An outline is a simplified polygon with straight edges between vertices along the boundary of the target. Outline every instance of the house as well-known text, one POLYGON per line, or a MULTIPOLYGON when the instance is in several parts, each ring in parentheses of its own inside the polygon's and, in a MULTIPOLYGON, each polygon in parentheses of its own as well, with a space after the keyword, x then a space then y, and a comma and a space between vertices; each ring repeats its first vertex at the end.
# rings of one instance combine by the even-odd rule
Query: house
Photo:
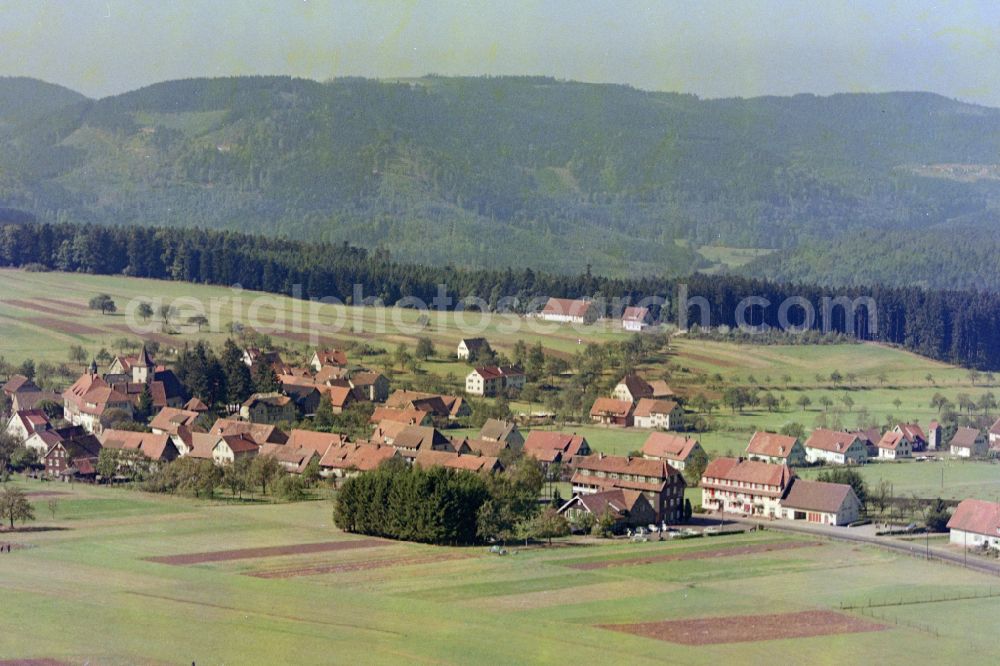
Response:
POLYGON ((45 412, 38 410, 22 410, 13 412, 6 426, 6 432, 18 442, 23 442, 26 440, 38 430, 46 430, 52 427, 45 412))
POLYGON ((574 461, 575 471, 571 480, 573 494, 590 494, 618 489, 643 492, 653 509, 657 522, 677 523, 682 521, 684 516, 683 510, 685 482, 680 472, 664 461, 630 457, 597 455, 579 456, 574 461))
POLYGON ((654 432, 649 435, 643 445, 642 452, 644 458, 665 461, 675 468, 683 471, 688 462, 696 455, 706 455, 697 439, 666 433, 654 432))
POLYGON ((975 428, 958 427, 952 439, 949 444, 950 453, 954 456, 967 458, 974 457, 982 457, 986 455, 989 447, 987 437, 979 430, 975 428))
POLYGON ((1000 503, 974 499, 965 499, 959 503, 947 525, 950 532, 950 543, 957 546, 1000 549, 1000 503))
POLYGON ((209 433, 216 436, 223 436, 243 434, 248 436, 259 445, 270 444, 285 444, 288 440, 288 435, 273 424, 255 423, 230 419, 219 418, 209 429, 209 433))
POLYGON ((609 513, 613 520, 612 532, 620 533, 631 527, 643 527, 656 522, 656 513, 646 496, 641 491, 618 489, 614 489, 597 493, 576 495, 557 510, 572 524, 578 524, 585 515, 593 516, 595 522, 609 513))
POLYGON ((292 399, 299 414, 307 417, 315 415, 321 399, 322 391, 329 388, 318 384, 309 379, 287 374, 277 376, 281 386, 281 392, 292 399))
POLYGON ((829 483, 793 478, 789 489, 781 503, 781 517, 791 520, 803 520, 813 523, 836 526, 848 525, 858 520, 861 512, 861 505, 851 486, 847 484, 829 483))
POLYGON ((894 429, 894 431, 904 435, 911 445, 911 452, 917 452, 927 450, 928 443, 927 436, 918 424, 900 423, 894 429))
POLYGON ((412 425, 406 425, 392 438, 392 444, 407 461, 412 461, 420 451, 426 450, 445 451, 453 452, 454 448, 450 440, 438 430, 432 427, 412 425))
POLYGON ((1000 419, 998 419, 991 427, 988 432, 988 439, 991 449, 1000 446, 1000 419))
POLYGON ((595 400, 590 411, 590 417, 592 421, 606 425, 615 425, 625 427, 630 427, 633 423, 633 413, 634 407, 633 402, 600 397, 595 400))
POLYGON ((912 457, 912 444, 906 435, 896 430, 893 430, 885 432, 877 444, 878 451, 877 458, 883 460, 891 460, 912 457))
POLYGON ((600 314, 595 303, 589 300, 579 299, 549 298, 542 310, 536 316, 547 321, 587 324, 592 323, 598 319, 600 314))
POLYGON ((754 433, 746 449, 747 459, 756 460, 779 465, 783 464, 792 467, 805 465, 806 461, 806 452, 801 442, 795 437, 787 436, 774 433, 758 431, 754 433))
POLYGON ((302 474, 314 460, 318 463, 321 457, 315 450, 303 447, 284 445, 266 444, 260 447, 257 456, 272 456, 286 473, 297 474, 302 474))
POLYGON ((657 399, 668 398, 672 398, 675 394, 665 380, 652 380, 654 381, 648 382, 652 390, 650 397, 657 399))
POLYGON ((40 458, 55 444, 64 440, 82 435, 87 433, 86 429, 81 426, 70 426, 59 428, 36 429, 23 443, 26 448, 34 453, 40 458))
POLYGON ((477 438, 454 437, 450 438, 453 449, 458 453, 462 454, 488 456, 498 458, 506 451, 512 450, 511 446, 505 442, 481 439, 477 438))
POLYGON ((446 420, 451 418, 451 410, 443 396, 435 394, 404 390, 396 390, 385 400, 385 406, 393 409, 416 410, 428 412, 435 420, 446 420))
POLYGON ((199 459, 214 461, 213 456, 214 449, 216 445, 220 440, 222 436, 216 434, 196 432, 187 432, 183 430, 181 432, 184 437, 184 452, 178 449, 182 456, 199 459))
POLYGON ((377 425, 389 421, 403 424, 418 425, 432 425, 432 416, 430 412, 423 411, 416 409, 399 409, 388 407, 376 407, 372 415, 369 419, 369 422, 377 425))
POLYGON ((294 429, 289 432, 286 442, 283 445, 291 449, 297 449, 301 448, 310 450, 322 457, 330 447, 340 446, 345 443, 345 437, 340 434, 314 431, 299 429, 294 429))
POLYGON ((631 402, 635 402, 642 398, 651 398, 653 393, 653 387, 636 373, 629 373, 621 379, 612 391, 611 396, 613 399, 631 402))
POLYGON ((507 443, 511 448, 518 449, 524 446, 524 438, 515 423, 511 421, 495 419, 490 418, 486 420, 479 433, 479 437, 484 440, 507 443))
POLYGON ((21 391, 11 395, 11 411, 25 411, 39 408, 44 402, 51 402, 62 406, 62 397, 57 393, 50 391, 21 391))
POLYGON ((173 436, 177 436, 179 428, 186 427, 190 429, 195 428, 195 423, 201 413, 195 411, 180 408, 166 407, 158 412, 151 420, 149 425, 153 433, 160 434, 165 434, 173 436))
POLYGON ((570 433, 551 431, 531 430, 528 434, 523 445, 524 453, 537 459, 547 468, 549 464, 556 462, 572 465, 577 456, 589 456, 591 452, 590 446, 585 437, 570 433))
POLYGON ((388 460, 400 457, 399 453, 394 447, 375 444, 355 443, 346 443, 338 447, 331 447, 320 460, 321 474, 340 478, 375 469, 380 465, 388 460))
POLYGON ((672 400, 664 400, 649 398, 642 398, 636 403, 633 413, 633 426, 640 428, 670 430, 680 428, 683 424, 683 410, 678 403, 672 400))
POLYGON ((103 378, 111 388, 125 395, 132 401, 134 410, 139 408, 144 394, 148 391, 151 401, 151 409, 154 414, 165 407, 181 407, 186 400, 185 391, 183 385, 173 371, 155 363, 144 344, 136 357, 117 357, 113 363, 109 372, 103 378))
POLYGON ((707 510, 773 518, 781 517, 781 501, 794 475, 788 466, 738 458, 722 457, 709 462, 701 479, 702 505, 707 510))
POLYGON ((927 434, 928 450, 940 450, 944 448, 943 435, 942 429, 940 423, 936 420, 932 420, 929 424, 927 434))
POLYGON ((465 455, 455 452, 432 450, 423 450, 418 452, 412 463, 427 469, 436 466, 440 466, 452 469, 470 471, 476 473, 485 472, 494 473, 503 471, 504 467, 496 457, 481 455, 465 455))
POLYGON ((338 385, 350 387, 349 377, 351 373, 350 369, 346 367, 334 366, 325 366, 313 375, 313 379, 317 384, 334 385, 338 385))
POLYGON ((364 401, 377 402, 383 402, 388 398, 390 389, 390 381, 381 373, 369 371, 356 372, 351 374, 348 381, 357 398, 364 401))
POLYGON ((467 338, 460 340, 457 346, 456 355, 457 359, 462 360, 473 360, 479 357, 481 353, 490 350, 490 346, 487 340, 481 337, 467 338))
POLYGON ((285 365, 277 351, 270 351, 266 352, 254 347, 249 347, 243 350, 243 361, 247 366, 252 368, 261 363, 280 367, 285 365))
POLYGON ((525 374, 518 366, 482 366, 474 369, 466 378, 466 393, 487 397, 493 397, 503 394, 507 389, 520 390, 525 384, 525 374))
POLYGON ((823 429, 816 429, 805 443, 806 458, 808 463, 859 464, 864 462, 868 459, 867 449, 858 436, 852 433, 834 431, 823 429))
POLYGON ((276 393, 255 393, 240 406, 240 415, 243 419, 256 423, 273 424, 283 422, 291 422, 297 419, 298 413, 293 400, 287 396, 276 393))
POLYGON ((653 322, 648 308, 644 307, 625 307, 621 321, 623 329, 628 331, 641 332, 653 322))
POLYGON ((64 405, 64 418, 74 425, 82 425, 89 433, 100 432, 104 425, 102 418, 112 410, 120 410, 130 419, 133 414, 133 403, 130 397, 114 389, 103 379, 96 374, 88 374, 82 376, 62 394, 64 405))
POLYGON ((47 475, 55 477, 62 477, 66 480, 77 476, 92 477, 96 475, 97 461, 102 447, 100 442, 93 434, 85 432, 58 441, 44 454, 42 461, 47 475))
POLYGON ((348 360, 346 355, 343 351, 335 349, 327 349, 323 350, 315 350, 308 364, 318 373, 324 366, 329 366, 344 367, 348 365, 348 360))
POLYGON ((20 374, 14 374, 8 380, 0 389, 7 397, 12 399, 16 394, 24 392, 38 392, 42 390, 32 380, 25 376, 20 374))
POLYGON ((880 428, 876 427, 872 427, 862 430, 850 431, 857 437, 865 447, 868 458, 874 458, 878 457, 878 444, 883 434, 880 428))
POLYGON ((237 459, 250 458, 256 456, 260 448, 257 443, 246 434, 218 436, 215 444, 212 449, 211 458, 216 465, 222 466, 234 463, 237 459))
POLYGON ((169 435, 165 433, 149 433, 106 429, 98 436, 103 448, 122 450, 138 450, 151 461, 166 462, 172 461, 181 455, 169 435))

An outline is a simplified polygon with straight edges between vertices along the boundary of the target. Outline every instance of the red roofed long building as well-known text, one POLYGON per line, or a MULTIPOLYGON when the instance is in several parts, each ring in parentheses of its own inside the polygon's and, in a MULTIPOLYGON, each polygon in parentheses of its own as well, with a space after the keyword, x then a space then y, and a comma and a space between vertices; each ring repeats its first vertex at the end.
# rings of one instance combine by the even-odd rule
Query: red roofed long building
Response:
POLYGON ((816 429, 805 443, 807 462, 812 463, 823 462, 837 464, 857 464, 865 462, 868 458, 867 447, 863 444, 858 436, 852 433, 842 432, 823 429, 816 429))
POLYGON ((950 531, 950 543, 965 547, 988 547, 1000 549, 1000 503, 986 501, 975 499, 966 499, 961 502, 955 510, 947 525, 950 531))
POLYGON ((543 309, 539 312, 538 317, 544 320, 550 321, 576 323, 591 323, 597 320, 600 315, 596 306, 592 301, 580 299, 549 298, 543 309))
POLYGON ((632 426, 633 422, 634 405, 631 401, 618 400, 611 398, 598 397, 593 404, 590 411, 590 419, 595 422, 606 425, 616 425, 626 427, 632 426))
POLYGON ((598 454, 577 457, 575 461, 576 470, 571 481, 574 494, 589 494, 617 489, 642 492, 654 509, 657 521, 676 523, 683 521, 683 510, 685 482, 680 472, 665 461, 598 454))
POLYGON ((806 463, 806 453, 804 447, 797 438, 774 433, 758 431, 754 434, 749 443, 746 452, 749 459, 775 464, 785 464, 791 466, 800 466, 806 463))
POLYGON ((794 475, 788 465, 774 465, 758 461, 724 457, 710 461, 701 479, 702 506, 709 510, 773 518, 781 517, 780 503, 794 475))
POLYGON ((592 452, 585 437, 574 434, 552 431, 531 430, 528 434, 524 444, 524 453, 537 459, 543 463, 559 462, 571 465, 577 456, 588 456, 592 452), (559 453, 559 460, 555 459, 555 453, 559 453))

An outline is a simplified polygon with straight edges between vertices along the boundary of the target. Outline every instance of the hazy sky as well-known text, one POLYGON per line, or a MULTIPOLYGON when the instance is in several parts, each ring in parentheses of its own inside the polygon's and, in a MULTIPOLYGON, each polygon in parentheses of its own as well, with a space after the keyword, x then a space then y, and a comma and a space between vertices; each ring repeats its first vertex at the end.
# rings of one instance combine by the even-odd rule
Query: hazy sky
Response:
POLYGON ((109 95, 167 79, 238 74, 289 74, 322 80, 345 75, 376 77, 418 76, 425 74, 545 74, 567 79, 627 83, 641 88, 689 92, 708 97, 853 91, 925 90, 1000 107, 1000 1, 969 2, 792 0, 657 2, 562 0, 463 2, 452 0, 364 2, 298 0, 240 1, 2 0, 0 4, 0 75, 28 75, 68 86, 92 96, 109 95))

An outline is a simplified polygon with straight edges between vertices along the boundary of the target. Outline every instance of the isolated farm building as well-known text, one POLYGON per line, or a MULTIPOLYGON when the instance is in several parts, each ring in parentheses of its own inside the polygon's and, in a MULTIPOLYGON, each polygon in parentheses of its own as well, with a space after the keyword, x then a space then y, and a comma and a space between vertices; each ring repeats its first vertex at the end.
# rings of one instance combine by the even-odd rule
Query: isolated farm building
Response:
POLYGON ((469 360, 478 358, 481 353, 489 350, 490 346, 487 340, 481 337, 469 338, 460 340, 457 346, 456 353, 457 360, 469 360))
POLYGON ((794 475, 787 465, 779 465, 740 458, 722 457, 710 462, 701 478, 702 506, 709 510, 775 518, 781 515, 780 503, 794 475))
POLYGON ((975 428, 963 427, 958 427, 949 445, 951 455, 964 458, 981 457, 986 455, 989 447, 987 437, 979 430, 975 428))
POLYGON ((664 461, 679 470, 683 470, 693 457, 699 454, 704 455, 704 450, 697 439, 666 433, 654 432, 649 435, 643 444, 642 453, 644 458, 664 461))
POLYGON ((62 397, 57 393, 50 391, 20 391, 11 396, 11 411, 25 411, 39 408, 44 402, 51 402, 62 406, 62 397))
POLYGON ((74 477, 93 477, 96 473, 97 461, 102 447, 100 441, 92 433, 81 433, 58 441, 45 453, 42 459, 47 476, 61 477, 65 480, 74 477))
POLYGON ((858 520, 861 512, 861 505, 851 486, 847 484, 829 483, 793 478, 790 487, 785 496, 780 502, 782 517, 792 520, 804 520, 808 522, 836 526, 848 525, 858 520))
POLYGON ((260 446, 267 443, 284 444, 288 442, 288 435, 273 424, 255 423, 233 419, 220 419, 216 420, 209 430, 210 434, 223 436, 234 435, 247 435, 260 446))
POLYGON ((212 459, 216 465, 230 465, 238 459, 249 458, 256 456, 260 448, 257 443, 246 434, 219 436, 212 450, 212 459))
POLYGON ((524 438, 516 425, 513 421, 490 418, 486 420, 479 433, 479 438, 481 439, 499 442, 505 442, 513 448, 518 449, 524 446, 524 438))
POLYGON ((493 397, 503 394, 507 389, 518 390, 524 387, 526 378, 522 369, 516 366, 482 366, 474 369, 466 378, 466 393, 487 397, 493 397))
POLYGON ((643 492, 654 510, 657 522, 662 521, 674 523, 682 521, 685 483, 680 471, 663 461, 641 458, 597 455, 576 457, 574 464, 575 471, 571 480, 573 494, 589 494, 617 489, 643 492))
POLYGON ((41 410, 20 410, 13 413, 7 423, 6 430, 7 434, 16 439, 17 442, 23 442, 29 438, 37 430, 46 430, 52 427, 46 414, 41 410))
POLYGON ((150 460, 158 462, 169 462, 179 457, 179 452, 169 435, 152 433, 106 429, 98 436, 103 448, 121 450, 137 450, 150 460))
POLYGON ((240 416, 244 419, 255 423, 272 424, 295 421, 297 417, 297 410, 293 400, 287 396, 276 392, 272 393, 255 393, 240 406, 240 416))
POLYGON ((492 456, 478 455, 463 455, 456 452, 430 450, 418 451, 413 461, 413 465, 418 465, 426 469, 436 466, 440 466, 453 469, 469 471, 477 473, 482 472, 497 473, 504 469, 498 458, 492 456))
POLYGON ((633 411, 633 422, 636 428, 671 430, 679 429, 683 424, 683 410, 678 403, 672 400, 665 400, 649 398, 642 398, 637 402, 633 411))
POLYGON ((14 374, 4 384, 1 390, 7 397, 11 398, 18 393, 27 392, 37 392, 42 390, 32 380, 25 376, 20 374, 14 374))
POLYGON ((594 422, 606 425, 615 425, 625 427, 633 426, 633 418, 634 404, 630 401, 599 397, 595 401, 590 410, 590 418, 594 422))
POLYGON ((583 324, 594 323, 600 316, 597 305, 593 301, 582 299, 549 298, 542 310, 538 313, 538 317, 546 321, 565 322, 583 324))
POLYGON ((584 515, 590 515, 599 520, 606 515, 610 514, 613 520, 612 532, 622 533, 626 528, 644 526, 654 523, 657 519, 655 510, 643 493, 635 490, 613 489, 596 493, 576 495, 560 507, 558 512, 572 524, 579 523, 584 515))
POLYGON ((185 427, 191 429, 196 428, 195 424, 201 413, 195 411, 178 408, 167 407, 159 411, 151 420, 149 424, 152 431, 158 434, 177 435, 180 428, 185 427))
POLYGON ((891 460, 912 457, 912 444, 906 435, 895 430, 885 432, 877 444, 878 451, 877 458, 884 460, 891 460))
POLYGON ((382 373, 370 371, 352 372, 348 380, 351 388, 358 399, 363 401, 378 402, 383 402, 388 398, 390 389, 390 382, 382 373))
POLYGON ((411 425, 431 425, 432 421, 432 415, 428 412, 415 409, 399 409, 388 407, 376 407, 372 415, 369 419, 369 423, 380 424, 384 422, 393 422, 411 425))
POLYGON ((936 420, 932 420, 929 424, 927 434, 928 450, 938 450, 944 448, 943 433, 940 423, 936 420))
POLYGON ((623 330, 639 332, 650 326, 652 322, 652 318, 648 308, 644 307, 626 307, 623 313, 621 321, 623 330))
POLYGON ((756 431, 752 437, 746 449, 747 459, 756 460, 773 464, 784 464, 790 466, 800 466, 805 464, 806 460, 805 450, 798 438, 769 432, 756 431))
POLYGON ((985 547, 1000 549, 1000 503, 974 499, 965 499, 959 503, 947 525, 950 531, 950 543, 962 546, 985 547))
POLYGON ((335 349, 325 349, 323 350, 315 350, 309 362, 314 371, 318 372, 325 366, 329 366, 344 367, 348 365, 348 359, 346 355, 343 351, 335 349))
POLYGON ((587 456, 591 454, 591 449, 585 437, 571 433, 552 431, 533 430, 528 433, 524 443, 524 453, 537 459, 546 466, 555 462, 559 462, 571 465, 577 456, 587 456))
POLYGON ((806 462, 813 463, 821 462, 837 464, 857 464, 865 462, 868 457, 867 448, 856 434, 817 428, 805 442, 806 462))
POLYGON ((81 425, 89 432, 99 432, 103 428, 102 417, 111 410, 120 410, 130 417, 133 413, 133 403, 128 396, 114 389, 103 379, 95 374, 84 374, 62 394, 64 405, 64 418, 74 425, 81 425))
POLYGON ((899 423, 894 429, 894 431, 904 435, 910 443, 912 452, 917 452, 926 450, 928 445, 928 438, 924 431, 918 424, 912 423, 899 423))
POLYGON ((653 395, 653 387, 639 375, 635 373, 629 373, 622 378, 616 385, 612 391, 610 397, 616 400, 635 402, 642 398, 651 398, 653 395))

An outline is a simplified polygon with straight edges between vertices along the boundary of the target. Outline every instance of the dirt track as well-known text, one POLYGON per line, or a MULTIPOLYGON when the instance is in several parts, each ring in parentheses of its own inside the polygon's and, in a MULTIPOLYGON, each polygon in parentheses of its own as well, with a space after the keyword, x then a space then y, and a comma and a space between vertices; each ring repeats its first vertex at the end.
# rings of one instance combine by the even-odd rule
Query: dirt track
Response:
POLYGON ((885 625, 859 619, 852 616, 832 611, 817 610, 783 614, 730 616, 633 624, 598 625, 603 628, 669 642, 690 645, 707 645, 725 643, 748 642, 886 630, 885 625))
POLYGON ((381 547, 392 545, 393 541, 371 538, 346 541, 324 542, 216 551, 145 558, 148 561, 172 565, 190 565, 202 563, 227 561, 241 559, 251 559, 356 549, 381 547))
POLYGON ((581 570, 592 570, 626 566, 637 566, 661 562, 691 560, 708 559, 782 551, 813 546, 821 546, 822 542, 786 542, 784 543, 760 544, 718 549, 666 554, 632 558, 578 563, 565 565, 568 567, 581 570))

